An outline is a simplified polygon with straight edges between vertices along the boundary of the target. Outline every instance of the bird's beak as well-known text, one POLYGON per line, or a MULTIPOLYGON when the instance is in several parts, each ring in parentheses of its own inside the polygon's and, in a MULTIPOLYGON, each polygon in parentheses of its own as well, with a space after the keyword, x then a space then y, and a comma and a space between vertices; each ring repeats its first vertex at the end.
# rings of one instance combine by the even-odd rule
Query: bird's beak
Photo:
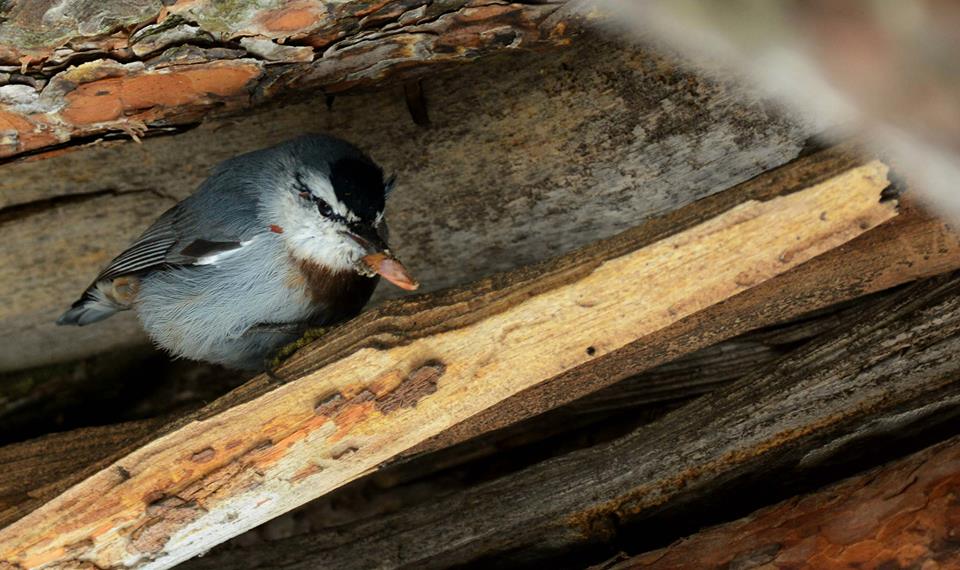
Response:
POLYGON ((389 253, 389 251, 371 253, 363 257, 361 261, 375 273, 378 274, 396 286, 406 290, 415 290, 419 287, 419 283, 413 278, 403 264, 389 253))
POLYGON ((360 245, 367 252, 361 259, 361 264, 370 271, 381 276, 396 286, 406 290, 416 290, 420 285, 410 274, 403 264, 392 255, 385 241, 374 228, 354 227, 348 232, 342 233, 360 245))

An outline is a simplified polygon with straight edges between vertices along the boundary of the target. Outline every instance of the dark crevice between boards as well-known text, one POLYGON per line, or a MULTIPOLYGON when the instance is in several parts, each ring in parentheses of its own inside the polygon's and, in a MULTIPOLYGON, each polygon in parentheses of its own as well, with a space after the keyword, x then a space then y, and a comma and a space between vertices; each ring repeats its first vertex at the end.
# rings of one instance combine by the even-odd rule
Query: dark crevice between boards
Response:
POLYGON ((51 433, 184 413, 202 406, 245 381, 248 377, 219 367, 180 360, 172 361, 166 354, 149 346, 139 346, 109 352, 82 360, 21 371, 0 374, 0 446, 23 441, 51 433))

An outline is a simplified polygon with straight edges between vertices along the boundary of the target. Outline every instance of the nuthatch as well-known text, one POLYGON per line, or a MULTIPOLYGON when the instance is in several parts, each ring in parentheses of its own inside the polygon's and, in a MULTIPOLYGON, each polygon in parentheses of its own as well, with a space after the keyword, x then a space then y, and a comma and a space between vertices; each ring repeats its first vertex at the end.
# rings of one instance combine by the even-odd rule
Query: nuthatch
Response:
POLYGON ((98 275, 79 300, 57 320, 58 324, 87 325, 132 307, 152 341, 177 356, 217 363, 233 368, 262 369, 267 358, 282 346, 296 340, 308 327, 328 325, 355 316, 370 298, 380 276, 406 290, 416 289, 418 284, 388 250, 384 206, 392 185, 369 157, 345 141, 322 135, 305 135, 270 148, 241 155, 221 163, 195 193, 169 209, 98 275))

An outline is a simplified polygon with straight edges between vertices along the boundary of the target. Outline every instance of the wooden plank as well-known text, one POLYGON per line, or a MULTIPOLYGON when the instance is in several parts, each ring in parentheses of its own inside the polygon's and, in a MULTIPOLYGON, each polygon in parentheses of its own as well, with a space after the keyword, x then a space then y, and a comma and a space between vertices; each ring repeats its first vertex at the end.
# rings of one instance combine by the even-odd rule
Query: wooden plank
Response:
MULTIPOLYGON (((546 383, 531 388, 464 421, 410 450, 404 457, 447 447, 504 427, 569 402, 649 368, 753 329, 792 319, 807 312, 855 297, 879 291, 914 279, 933 276, 960 267, 960 235, 943 222, 929 216, 908 203, 903 214, 889 223, 778 277, 679 321, 638 343, 631 344, 592 364, 588 370, 575 369, 546 383)), ((796 184, 842 166, 834 161, 840 156, 829 151, 799 160, 769 176, 758 177, 741 186, 761 193, 767 184, 796 184)), ((721 194, 702 200, 698 205, 709 210, 728 198, 721 194)), ((682 216, 668 216, 656 221, 680 225, 684 223, 682 216)), ((654 222, 646 227, 653 235, 659 230, 654 222)))
MULTIPOLYGON (((292 570, 382 568, 510 567, 525 564, 543 567, 592 545, 625 544, 657 531, 665 515, 698 501, 709 502, 738 484, 743 497, 784 483, 786 476, 800 478, 823 465, 860 453, 875 457, 900 435, 939 425, 956 425, 960 406, 960 274, 956 273, 896 290, 842 327, 768 367, 703 397, 619 439, 554 458, 503 478, 354 524, 290 538, 215 551, 184 566, 192 570, 232 567, 240 570, 281 565, 292 570)), ((901 525, 881 515, 877 524, 901 525)))
POLYGON ((45 486, 55 482, 74 472, 78 465, 78 457, 82 457, 86 463, 110 456, 133 439, 145 437, 164 424, 164 420, 160 418, 98 427, 81 429, 60 434, 53 434, 26 442, 0 448, 0 465, 4 466, 0 474, 0 509, 6 510, 42 493, 45 486))
MULTIPOLYGON (((958 266, 960 262, 960 240, 940 222, 923 216, 908 206, 905 214, 853 241, 861 245, 853 250, 843 248, 843 266, 854 268, 852 272, 837 272, 834 264, 829 266, 829 280, 821 274, 794 276, 791 270, 773 282, 788 278, 781 284, 788 290, 796 288, 788 304, 772 303, 762 297, 758 299, 753 312, 746 316, 737 312, 721 313, 700 323, 700 333, 718 341, 742 327, 748 329, 760 326, 766 321, 782 320, 865 293, 958 266), (896 232, 887 231, 891 224, 897 224, 896 232), (884 236, 878 240, 870 239, 874 235, 884 236)), ((448 301, 442 302, 436 318, 443 318, 445 307, 468 299, 479 305, 485 300, 497 301, 509 284, 521 291, 542 276, 561 274, 580 263, 606 259, 658 240, 717 215, 745 200, 762 200, 818 182, 858 165, 857 159, 841 147, 803 158, 779 170, 745 183, 725 193, 659 217, 622 235, 551 263, 482 281, 470 288, 447 294, 448 301)), ((393 305, 386 314, 382 309, 365 316, 367 324, 340 331, 361 341, 377 332, 376 325, 381 316, 391 316, 391 322, 396 322, 407 312, 419 318, 406 326, 416 329, 429 308, 429 302, 410 305, 393 305)), ((47 493, 0 516, 0 524, 10 523, 53 496, 49 491, 56 489, 62 492, 83 478, 96 472, 103 465, 89 464, 50 488, 47 493)), ((663 334, 656 343, 649 337, 644 346, 660 348, 647 357, 651 367, 682 352, 685 347, 696 351, 699 336, 689 339, 681 331, 677 338, 663 334)), ((272 388, 272 383, 261 380, 250 383, 212 404, 203 414, 209 415, 262 394, 272 388)), ((322 351, 304 354, 304 369, 317 368, 331 353, 322 351)), ((528 414, 523 406, 515 406, 514 422, 544 409, 544 403, 531 401, 528 414)), ((614 370, 643 368, 641 363, 623 361, 606 366, 614 370)), ((616 380, 616 374, 590 377, 588 369, 583 379, 600 387, 595 378, 604 378, 608 383, 616 380)), ((594 359, 598 365, 609 359, 603 357, 594 359)), ((800 266, 808 269, 816 260, 800 266)), ((568 391, 576 394, 576 383, 568 391)), ((451 432, 456 438, 463 432, 451 432)), ((761 292, 765 285, 753 289, 761 292)))
POLYGON ((668 547, 603 566, 604 570, 750 567, 840 569, 861 568, 960 568, 960 553, 955 546, 956 521, 960 518, 960 504, 954 498, 960 483, 960 436, 954 438, 905 458, 804 496, 798 496, 735 521, 697 533, 668 547))
MULTIPOLYGON (((698 335, 687 341, 681 334, 662 345, 660 353, 646 356, 644 363, 624 362, 620 371, 606 379, 611 383, 624 371, 654 366, 687 348, 692 350, 701 343, 721 340, 741 329, 758 328, 858 296, 898 285, 913 280, 960 268, 960 240, 943 223, 902 202, 900 214, 893 220, 837 248, 720 305, 727 311, 708 311, 714 318, 698 320, 698 335)), ((651 370, 652 376, 642 373, 581 399, 582 405, 573 403, 558 409, 558 413, 580 414, 587 409, 615 405, 617 400, 636 403, 638 398, 651 399, 658 383, 656 370, 651 370)), ((72 474, 57 482, 41 478, 35 487, 50 485, 45 491, 35 489, 0 517, 0 522, 14 520, 37 504, 76 483, 81 474, 96 469, 98 457, 81 454, 73 454, 74 468, 72 474)), ((459 425, 413 449, 431 451, 455 443, 474 430, 465 430, 459 425)), ((544 406, 532 400, 525 406, 514 406, 513 424, 524 422, 544 406)), ((134 438, 115 443, 118 452, 136 443, 134 438)), ((75 447, 82 450, 86 445, 82 431, 76 435, 75 447)), ((530 429, 544 430, 551 419, 545 418, 530 429)), ((49 389, 69 392, 70 387, 60 384, 49 389)), ((650 341, 647 352, 654 353, 658 344, 650 341)), ((482 446, 492 440, 488 437, 476 444, 482 446)), ((571 399, 580 392, 573 385, 571 399)), ((691 396, 696 390, 691 388, 684 393, 691 396)), ((494 437, 510 437, 508 432, 494 437)), ((37 470, 44 471, 43 465, 36 465, 37 470)), ((417 455, 411 451, 403 455, 417 455)))
POLYGON ((278 372, 291 382, 265 390, 264 380, 254 381, 199 415, 184 421, 0 531, 0 558, 29 568, 81 559, 106 567, 137 563, 146 568, 168 567, 361 475, 406 449, 509 396, 626 345, 786 271, 896 216, 892 201, 879 200, 888 185, 885 165, 875 161, 859 166, 851 165, 802 184, 772 184, 729 194, 725 200, 687 216, 687 223, 622 236, 542 267, 488 280, 471 288, 392 303, 350 322, 321 345, 295 357, 278 372))
POLYGON ((795 350, 814 339, 857 317, 889 291, 833 306, 797 320, 752 332, 683 357, 645 372, 559 408, 478 438, 395 465, 390 465, 243 534, 214 549, 211 554, 237 547, 245 549, 297 534, 318 533, 339 528, 349 533, 351 528, 389 514, 510 475, 539 462, 610 441, 658 419, 694 398, 731 383, 795 350))
MULTIPOLYGON (((844 314, 854 309, 843 306, 830 309, 796 322, 745 335, 700 351, 636 376, 563 407, 513 426, 507 431, 451 448, 376 474, 376 480, 388 479, 391 487, 405 481, 424 478, 446 469, 505 449, 540 441, 558 433, 574 431, 586 425, 609 419, 611 415, 629 413, 633 422, 639 412, 652 419, 664 414, 676 403, 705 393, 740 378, 750 371, 775 360, 801 343, 835 327, 844 314)), ((8 467, 0 476, 0 508, 9 511, 48 492, 48 488, 80 468, 97 462, 156 430, 163 420, 152 419, 100 427, 78 429, 0 448, 0 463, 8 467)), ((373 486, 379 488, 385 484, 381 481, 373 486)))

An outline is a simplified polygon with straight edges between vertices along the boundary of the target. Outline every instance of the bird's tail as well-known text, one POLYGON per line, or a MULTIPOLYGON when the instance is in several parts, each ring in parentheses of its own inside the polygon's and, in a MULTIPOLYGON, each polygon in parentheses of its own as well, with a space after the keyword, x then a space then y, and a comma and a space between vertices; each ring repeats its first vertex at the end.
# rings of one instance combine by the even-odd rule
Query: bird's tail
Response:
MULTIPOLYGON (((111 316, 116 312, 130 309, 130 299, 118 293, 118 279, 111 282, 97 282, 90 286, 78 300, 56 320, 56 325, 71 325, 82 326, 100 321, 111 316)), ((119 285, 127 288, 127 283, 119 285)))

